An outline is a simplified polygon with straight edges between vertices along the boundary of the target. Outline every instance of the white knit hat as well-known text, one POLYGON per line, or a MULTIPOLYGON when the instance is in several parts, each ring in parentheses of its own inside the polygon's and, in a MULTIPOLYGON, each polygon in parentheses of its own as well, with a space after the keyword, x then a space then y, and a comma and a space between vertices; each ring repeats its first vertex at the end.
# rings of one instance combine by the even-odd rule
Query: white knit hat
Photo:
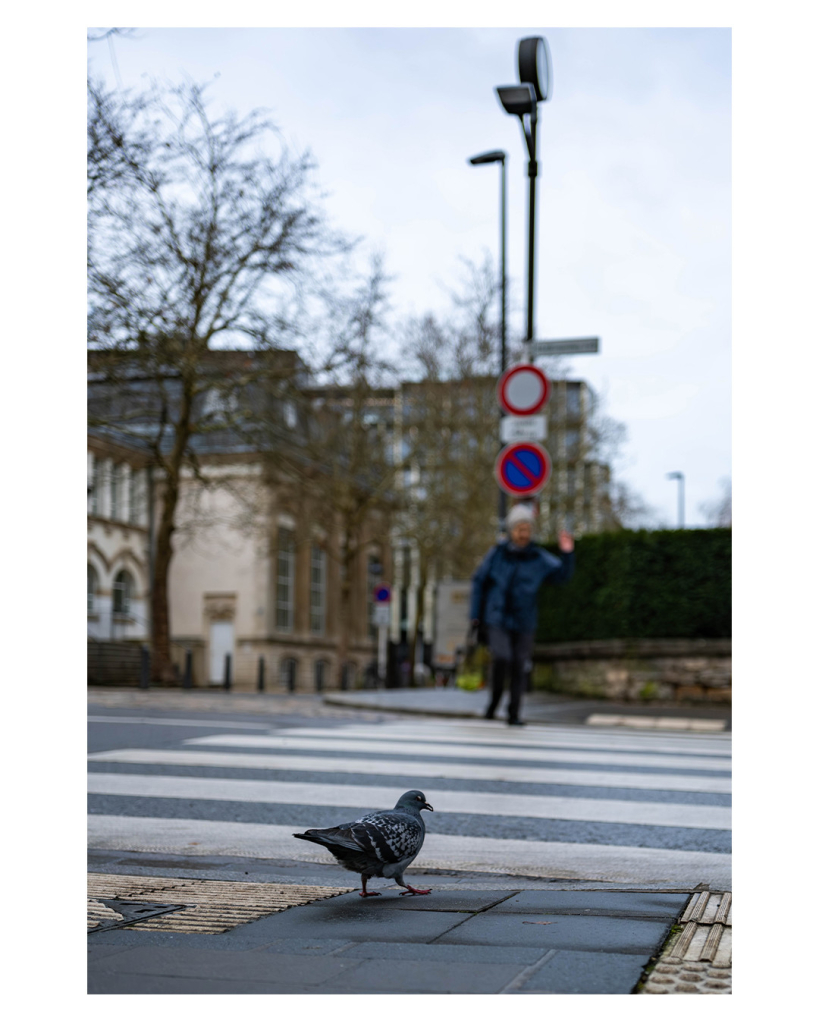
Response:
POLYGON ((511 508, 506 517, 506 525, 509 530, 516 524, 522 522, 527 522, 533 526, 534 520, 534 516, 531 507, 525 504, 516 504, 511 508))

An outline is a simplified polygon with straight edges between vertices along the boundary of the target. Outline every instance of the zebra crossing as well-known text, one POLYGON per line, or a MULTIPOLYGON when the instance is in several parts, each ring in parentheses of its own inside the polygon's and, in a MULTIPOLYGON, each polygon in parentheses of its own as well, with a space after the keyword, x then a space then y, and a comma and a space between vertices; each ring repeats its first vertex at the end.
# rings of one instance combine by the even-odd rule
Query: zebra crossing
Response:
POLYGON ((730 736, 726 734, 634 733, 614 729, 531 725, 515 733, 500 722, 415 718, 396 721, 232 730, 224 719, 175 744, 102 750, 89 754, 89 847, 99 850, 138 851, 188 856, 226 856, 334 864, 326 850, 307 848, 292 837, 293 832, 339 824, 372 809, 391 806, 404 789, 422 788, 436 811, 425 816, 428 830, 423 850, 411 869, 488 873, 645 886, 730 888, 730 736))

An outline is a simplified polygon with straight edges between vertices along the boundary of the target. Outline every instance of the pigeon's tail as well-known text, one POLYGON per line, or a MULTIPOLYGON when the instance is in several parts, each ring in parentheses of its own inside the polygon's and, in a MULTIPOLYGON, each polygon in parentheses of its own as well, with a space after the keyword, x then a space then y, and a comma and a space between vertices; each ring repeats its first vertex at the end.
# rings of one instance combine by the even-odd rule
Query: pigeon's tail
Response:
POLYGON ((308 830, 308 833, 294 833, 293 836, 300 839, 316 843, 320 845, 327 845, 327 840, 322 836, 315 834, 309 834, 317 830, 308 830))

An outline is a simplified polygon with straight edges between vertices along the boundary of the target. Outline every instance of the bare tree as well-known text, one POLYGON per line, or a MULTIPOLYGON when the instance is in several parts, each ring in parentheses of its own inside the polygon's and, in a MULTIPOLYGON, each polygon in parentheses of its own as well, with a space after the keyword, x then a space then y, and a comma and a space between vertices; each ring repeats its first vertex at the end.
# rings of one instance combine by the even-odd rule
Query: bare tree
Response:
POLYGON ((724 477, 719 481, 721 492, 720 496, 712 501, 702 503, 699 507, 705 518, 707 525, 714 527, 730 527, 732 523, 732 482, 730 477, 724 477))
POLYGON ((395 456, 392 431, 395 370, 385 353, 387 346, 388 281, 381 256, 375 256, 369 270, 344 291, 335 286, 321 289, 323 308, 316 327, 324 334, 315 344, 314 384, 302 387, 296 379, 282 391, 279 409, 263 428, 267 438, 258 446, 265 450, 271 483, 285 487, 290 501, 323 533, 325 551, 338 565, 340 581, 338 671, 345 672, 354 622, 353 609, 363 596, 359 581, 367 547, 376 543, 384 556, 389 542, 389 522, 396 505, 395 480, 401 460, 395 456), (287 444, 274 443, 288 413, 299 426, 297 437, 287 444))
POLYGON ((290 155, 263 114, 210 116, 201 87, 193 84, 153 89, 144 95, 112 94, 96 83, 89 83, 89 231, 88 330, 92 387, 91 423, 138 439, 149 448, 158 471, 159 517, 155 540, 152 623, 155 674, 165 680, 171 675, 168 582, 183 466, 201 475, 196 439, 226 431, 255 410, 248 393, 265 393, 298 371, 297 361, 280 351, 289 335, 296 282, 313 257, 339 251, 343 243, 326 229, 311 186, 312 163, 308 154, 290 155), (265 155, 264 146, 278 150, 275 156, 265 155))

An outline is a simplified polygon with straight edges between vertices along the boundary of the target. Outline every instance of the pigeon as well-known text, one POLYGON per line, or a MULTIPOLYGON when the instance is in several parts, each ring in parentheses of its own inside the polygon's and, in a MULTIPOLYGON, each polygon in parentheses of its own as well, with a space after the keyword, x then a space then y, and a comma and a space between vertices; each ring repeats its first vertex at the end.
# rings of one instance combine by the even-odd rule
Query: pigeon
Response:
POLYGON ((367 889, 367 881, 373 877, 393 878, 405 890, 401 895, 427 895, 431 890, 416 889, 404 882, 403 873, 420 852, 425 836, 425 824, 421 814, 421 809, 434 810, 421 791, 411 790, 401 796, 393 809, 369 813, 353 821, 332 828, 320 829, 309 829, 304 833, 293 833, 294 837, 319 844, 327 848, 341 865, 349 870, 360 874, 362 883, 361 897, 376 896, 381 894, 367 889))

